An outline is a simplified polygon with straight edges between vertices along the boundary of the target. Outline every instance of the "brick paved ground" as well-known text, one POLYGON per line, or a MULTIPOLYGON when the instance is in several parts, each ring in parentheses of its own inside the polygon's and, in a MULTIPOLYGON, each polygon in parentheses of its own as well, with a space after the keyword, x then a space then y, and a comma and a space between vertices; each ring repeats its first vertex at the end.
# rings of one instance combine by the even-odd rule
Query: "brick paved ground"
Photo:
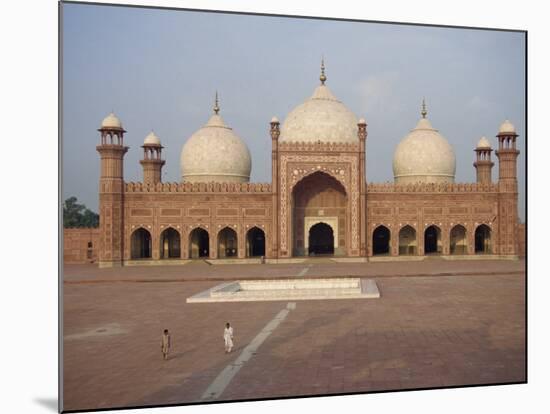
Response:
MULTIPOLYGON (((370 300, 297 301, 296 306, 243 366, 221 395, 221 400, 458 385, 525 381, 525 315, 523 262, 451 262, 431 261, 414 263, 315 264, 308 269, 307 276, 349 275, 378 273, 386 276, 376 278, 382 298, 370 300), (416 274, 459 273, 461 268, 468 273, 478 271, 479 275, 391 277, 391 274, 416 274)), ((105 271, 89 266, 66 266, 64 292, 64 344, 65 410, 192 402, 199 400, 206 389, 288 302, 267 302, 186 304, 185 298, 217 284, 206 277, 231 278, 241 274, 248 277, 296 276, 308 264, 278 265, 214 266, 191 264, 175 268, 137 267, 105 271), (227 319, 235 326, 236 350, 231 355, 223 354, 222 330, 227 319), (161 361, 160 336, 164 327, 170 328, 173 336, 173 352, 169 361, 161 361), (86 281, 134 279, 150 280, 159 276, 178 280, 173 282, 125 283, 112 282, 80 283, 86 281)))
POLYGON ((482 273, 503 274, 523 272, 525 267, 524 260, 472 260, 454 261, 429 258, 423 261, 351 263, 331 263, 326 259, 310 259, 304 263, 282 264, 273 265, 247 264, 210 265, 203 261, 191 262, 185 265, 147 266, 128 266, 121 268, 112 268, 100 269, 95 265, 66 265, 64 269, 64 280, 72 282, 87 280, 216 280, 247 278, 262 278, 295 277, 307 267, 306 276, 310 277, 357 276, 388 276, 476 274, 482 273))

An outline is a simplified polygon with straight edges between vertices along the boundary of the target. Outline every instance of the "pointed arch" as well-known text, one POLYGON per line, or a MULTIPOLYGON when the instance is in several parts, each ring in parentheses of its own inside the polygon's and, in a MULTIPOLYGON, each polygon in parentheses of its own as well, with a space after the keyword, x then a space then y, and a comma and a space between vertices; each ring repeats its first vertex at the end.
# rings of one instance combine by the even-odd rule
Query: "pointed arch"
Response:
POLYGON ((302 185, 305 180, 306 184, 309 180, 314 179, 315 176, 321 176, 325 178, 323 179, 333 180, 339 184, 342 188, 344 193, 347 195, 348 191, 346 183, 336 174, 333 174, 327 171, 321 170, 309 170, 304 173, 291 187, 291 192, 295 192, 296 188, 302 185))
MULTIPOLYGON (((345 255, 348 249, 347 243, 350 237, 348 229, 349 221, 349 211, 350 207, 348 193, 344 183, 343 177, 336 177, 324 171, 312 170, 299 179, 293 186, 291 192, 291 207, 292 215, 291 219, 292 251, 293 256, 306 256, 311 253, 318 254, 323 248, 318 249, 309 244, 311 230, 318 222, 323 222, 331 228, 334 241, 330 242, 328 235, 329 231, 325 228, 327 232, 327 239, 322 242, 326 244, 325 249, 336 255, 345 255)), ((313 228, 315 236, 320 236, 316 232, 322 230, 323 226, 313 228)))
POLYGON ((308 250, 308 255, 330 254, 334 254, 334 239, 335 237, 333 228, 329 224, 322 222, 322 221, 310 227, 308 237, 309 237, 308 250))
POLYGON ((260 227, 254 226, 247 231, 246 238, 246 257, 258 257, 265 256, 265 233, 260 227))
POLYGON ((441 237, 441 229, 436 225, 430 225, 425 229, 424 234, 424 254, 441 254, 442 250, 441 237))
POLYGON ((405 225, 400 229, 399 234, 399 255, 417 255, 417 238, 416 229, 409 225, 405 225))
POLYGON ((452 255, 456 254, 461 255, 467 254, 468 250, 467 233, 466 228, 462 225, 458 224, 451 229, 449 241, 450 245, 450 254, 452 255))
POLYGON ((208 258, 210 249, 209 248, 210 243, 208 231, 202 227, 195 227, 189 234, 188 241, 189 239, 189 258, 192 259, 204 258, 208 258))
POLYGON ((131 238, 131 259, 144 259, 151 258, 152 253, 151 234, 149 231, 142 227, 140 227, 133 231, 131 238))
POLYGON ((238 241, 237 232, 233 229, 227 226, 218 232, 218 238, 217 236, 218 246, 218 258, 234 257, 238 257, 238 241))
POLYGON ((374 230, 372 234, 372 249, 373 255, 386 255, 390 253, 391 232, 389 228, 383 225, 378 225, 374 230))
POLYGON ((161 232, 160 239, 160 259, 181 258, 181 237, 179 231, 172 227, 168 227, 161 232))
POLYGON ((492 230, 489 226, 485 224, 480 224, 482 225, 477 226, 475 232, 474 239, 475 237, 475 254, 491 254, 492 250, 491 241, 492 230))

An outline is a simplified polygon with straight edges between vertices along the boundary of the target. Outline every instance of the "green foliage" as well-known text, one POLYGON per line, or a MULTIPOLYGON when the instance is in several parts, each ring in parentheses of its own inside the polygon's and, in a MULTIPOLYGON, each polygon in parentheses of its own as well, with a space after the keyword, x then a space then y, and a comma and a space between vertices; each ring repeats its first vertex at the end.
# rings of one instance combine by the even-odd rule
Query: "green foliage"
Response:
POLYGON ((84 227, 99 227, 99 215, 88 209, 87 209, 85 205, 77 203, 77 198, 73 196, 65 200, 63 204, 63 225, 65 228, 84 227))

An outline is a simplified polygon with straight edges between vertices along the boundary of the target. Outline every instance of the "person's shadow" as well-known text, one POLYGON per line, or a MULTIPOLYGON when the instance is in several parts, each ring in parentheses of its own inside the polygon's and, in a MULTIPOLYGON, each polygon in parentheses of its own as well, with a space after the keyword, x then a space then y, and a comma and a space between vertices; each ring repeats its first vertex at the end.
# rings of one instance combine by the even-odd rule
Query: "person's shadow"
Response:
POLYGON ((34 398, 34 402, 54 412, 58 412, 58 399, 56 398, 34 398))
POLYGON ((178 353, 169 354, 168 359, 169 360, 174 359, 178 359, 190 353, 195 350, 197 349, 195 348, 191 348, 193 349, 186 349, 185 351, 177 352, 178 353))

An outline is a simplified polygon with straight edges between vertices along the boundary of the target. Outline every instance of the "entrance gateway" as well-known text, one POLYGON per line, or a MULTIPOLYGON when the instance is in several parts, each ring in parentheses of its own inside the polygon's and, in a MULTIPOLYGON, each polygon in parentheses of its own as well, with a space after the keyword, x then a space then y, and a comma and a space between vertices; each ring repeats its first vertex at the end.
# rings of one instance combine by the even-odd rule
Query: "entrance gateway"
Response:
POLYGON ((304 218, 304 245, 306 254, 313 255, 327 254, 332 255, 338 251, 338 217, 325 217, 311 216, 304 218))

